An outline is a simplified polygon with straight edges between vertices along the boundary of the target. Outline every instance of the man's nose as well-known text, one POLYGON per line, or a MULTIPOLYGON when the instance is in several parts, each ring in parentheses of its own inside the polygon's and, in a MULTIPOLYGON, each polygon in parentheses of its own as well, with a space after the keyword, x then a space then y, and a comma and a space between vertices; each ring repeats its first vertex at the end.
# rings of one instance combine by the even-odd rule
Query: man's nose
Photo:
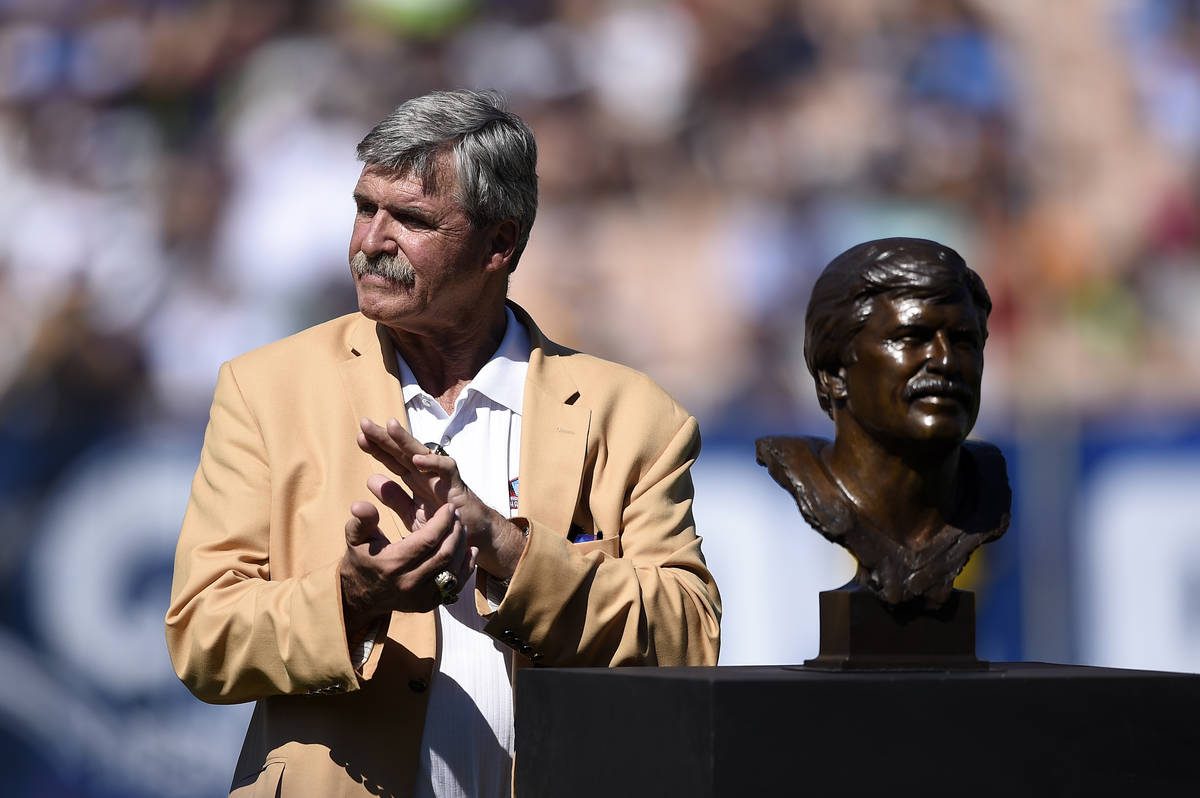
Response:
POLYGON ((382 253, 393 254, 398 253, 398 245, 390 231, 389 219, 387 213, 381 210, 376 212, 368 223, 363 235, 360 248, 367 257, 374 257, 382 253))

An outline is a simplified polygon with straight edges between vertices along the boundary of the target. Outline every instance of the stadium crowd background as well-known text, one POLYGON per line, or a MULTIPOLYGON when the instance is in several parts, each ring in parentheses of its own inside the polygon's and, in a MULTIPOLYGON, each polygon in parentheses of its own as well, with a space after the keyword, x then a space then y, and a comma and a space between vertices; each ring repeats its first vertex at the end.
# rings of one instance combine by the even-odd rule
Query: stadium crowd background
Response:
MULTIPOLYGON (((698 470, 700 530, 727 601, 725 662, 770 662, 793 653, 756 642, 780 631, 774 622, 736 624, 755 529, 788 525, 787 537, 812 537, 784 496, 753 464, 752 437, 767 433, 828 434, 802 360, 803 311, 814 275, 847 245, 886 235, 931 236, 958 249, 984 278, 994 299, 979 436, 1009 444, 1023 527, 991 562, 993 580, 1019 583, 999 616, 994 655, 1086 660, 1087 575, 1066 575, 1087 542, 1052 530, 1101 510, 1075 507, 1082 464, 1126 433, 1193 467, 1200 449, 1200 3, 1192 0, 363 0, 0 0, 0 664, 29 678, 0 683, 0 716, 11 795, 208 795, 228 777, 244 716, 198 714, 166 667, 160 636, 171 552, 219 363, 239 353, 355 307, 345 265, 357 138, 400 100, 438 87, 496 87, 532 126, 540 144, 541 211, 511 292, 555 339, 649 372, 698 416, 708 442, 698 470), (776 498, 786 519, 756 518, 754 489, 776 498), (114 728, 136 741, 116 746, 114 728)), ((1147 664, 1200 670, 1200 548, 1181 539, 1170 560, 1186 564, 1165 604, 1189 633, 1192 657, 1147 664)), ((827 570, 845 567, 836 554, 813 554, 827 570)))

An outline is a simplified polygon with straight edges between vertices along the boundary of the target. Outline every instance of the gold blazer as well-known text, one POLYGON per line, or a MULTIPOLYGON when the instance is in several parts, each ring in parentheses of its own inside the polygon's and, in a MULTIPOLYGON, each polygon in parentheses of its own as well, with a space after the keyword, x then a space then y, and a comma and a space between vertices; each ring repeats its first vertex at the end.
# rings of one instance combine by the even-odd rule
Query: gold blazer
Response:
MULTIPOLYGON (((257 702, 231 787, 234 795, 405 796, 412 791, 437 643, 434 613, 393 613, 361 674, 352 666, 342 615, 338 568, 351 502, 371 498, 364 482, 384 468, 355 445, 359 418, 406 420, 395 351, 386 329, 352 313, 238 357, 221 367, 199 464, 178 543, 165 638, 177 675, 197 697, 211 703, 257 702)), ((502 604, 494 613, 478 590, 475 601, 490 634, 516 650, 516 666, 714 665, 718 657, 720 598, 694 530, 690 468, 701 447, 696 421, 647 377, 633 370, 564 348, 546 339, 523 309, 510 305, 530 334, 532 348, 523 407, 518 517, 528 521, 528 544, 502 604), (603 534, 598 540, 573 545, 566 537, 571 526, 603 534)), ((392 540, 408 533, 398 516, 381 506, 381 527, 392 540)))

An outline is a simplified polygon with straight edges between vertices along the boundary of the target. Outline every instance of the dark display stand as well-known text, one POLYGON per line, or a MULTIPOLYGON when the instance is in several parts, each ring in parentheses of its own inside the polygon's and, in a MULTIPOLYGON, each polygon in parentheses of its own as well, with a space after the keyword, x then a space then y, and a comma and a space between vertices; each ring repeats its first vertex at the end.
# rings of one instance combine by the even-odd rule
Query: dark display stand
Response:
POLYGON ((988 663, 975 657, 975 610, 974 595, 972 591, 953 590, 945 603, 937 608, 925 608, 919 600, 897 605, 887 605, 869 592, 851 584, 836 590, 822 591, 819 595, 820 629, 820 651, 818 656, 805 662, 806 667, 824 670, 855 670, 889 668, 937 670, 980 670, 988 668, 988 663))
POLYGON ((992 663, 986 670, 945 672, 829 672, 800 667, 642 668, 620 669, 522 669, 517 676, 515 785, 518 798, 685 796, 689 798, 756 796, 1003 796, 1200 795, 1200 675, 1022 663, 992 663))

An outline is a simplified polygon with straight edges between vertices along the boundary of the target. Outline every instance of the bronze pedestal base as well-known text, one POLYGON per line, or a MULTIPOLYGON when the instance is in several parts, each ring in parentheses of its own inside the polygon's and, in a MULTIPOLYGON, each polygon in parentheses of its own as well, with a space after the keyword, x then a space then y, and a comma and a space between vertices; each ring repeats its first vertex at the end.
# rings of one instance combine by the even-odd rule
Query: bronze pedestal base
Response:
POLYGON ((974 593, 955 589, 948 600, 938 609, 925 608, 918 600, 898 605, 887 605, 869 592, 852 585, 820 593, 820 651, 818 656, 804 662, 806 668, 828 670, 987 670, 988 663, 975 658, 975 620, 974 593))

